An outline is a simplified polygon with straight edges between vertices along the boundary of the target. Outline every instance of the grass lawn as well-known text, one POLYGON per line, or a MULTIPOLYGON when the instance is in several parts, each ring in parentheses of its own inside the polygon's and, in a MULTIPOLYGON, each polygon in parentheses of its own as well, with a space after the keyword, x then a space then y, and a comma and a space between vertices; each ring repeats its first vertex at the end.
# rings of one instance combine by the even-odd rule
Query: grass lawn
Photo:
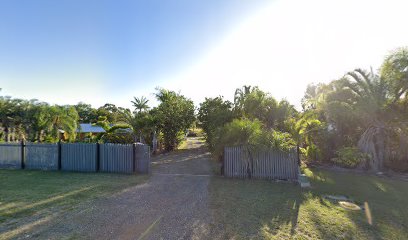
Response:
POLYGON ((0 170, 0 239, 16 236, 28 226, 38 220, 52 214, 60 213, 74 209, 77 205, 96 198, 110 195, 127 187, 145 182, 147 178, 146 176, 94 173, 76 173, 45 171, 13 170, 0 170))
POLYGON ((184 150, 192 148, 196 148, 197 146, 205 144, 205 140, 204 137, 196 137, 194 138, 188 138, 183 140, 179 145, 177 149, 180 150, 184 150))
POLYGON ((381 178, 374 176, 316 170, 305 170, 312 183, 312 189, 302 190, 293 184, 287 183, 273 183, 266 181, 255 181, 214 178, 210 184, 210 206, 215 216, 217 226, 226 230, 223 238, 244 239, 408 239, 408 182, 381 178), (322 196, 326 194, 345 195, 352 199, 359 204, 368 203, 372 217, 372 225, 369 224, 364 211, 353 211, 344 209, 322 196))

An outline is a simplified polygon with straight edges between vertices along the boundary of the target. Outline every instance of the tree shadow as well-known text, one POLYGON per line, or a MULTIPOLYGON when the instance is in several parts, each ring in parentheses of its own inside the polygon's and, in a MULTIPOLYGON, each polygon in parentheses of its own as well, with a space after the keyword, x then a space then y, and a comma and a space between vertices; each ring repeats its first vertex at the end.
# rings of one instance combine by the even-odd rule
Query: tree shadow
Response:
POLYGON ((408 239, 408 233, 405 224, 408 214, 406 207, 408 201, 406 197, 408 194, 408 183, 366 174, 339 172, 333 172, 326 170, 315 170, 311 178, 313 188, 309 192, 310 196, 307 198, 317 200, 320 204, 320 208, 315 211, 308 211, 309 217, 314 225, 320 236, 326 239, 339 238, 387 239, 388 238, 397 238, 408 239), (337 201, 329 201, 322 196, 327 195, 342 195, 348 197, 350 201, 362 207, 362 210, 355 211, 341 208, 337 201), (330 227, 320 213, 325 211, 338 217, 337 219, 333 219, 330 227), (368 204, 369 208, 364 210, 364 203, 368 204), (336 231, 328 231, 328 226, 332 229, 337 228, 336 231), (333 232, 341 233, 340 236, 333 235, 333 232), (369 210, 370 217, 366 216, 369 210), (372 224, 368 223, 372 220, 372 224))
POLYGON ((278 183, 269 181, 257 180, 242 180, 218 178, 214 178, 210 180, 209 189, 210 198, 209 203, 212 214, 215 220, 215 223, 211 231, 217 238, 238 239, 269 238, 272 236, 285 238, 289 238, 295 234, 297 228, 299 212, 299 208, 303 201, 302 194, 300 187, 292 183, 278 183))
POLYGON ((74 210, 76 206, 81 203, 116 192, 130 185, 133 181, 139 183, 139 177, 134 176, 105 174, 101 173, 96 174, 90 173, 74 173, 38 171, 30 170, 20 171, 1 171, 0 194, 2 202, 0 206, 0 239, 16 238, 25 234, 30 235, 38 229, 47 226, 47 224, 53 223, 52 219, 62 216, 61 214, 74 210), (124 180, 129 179, 129 184, 124 180))

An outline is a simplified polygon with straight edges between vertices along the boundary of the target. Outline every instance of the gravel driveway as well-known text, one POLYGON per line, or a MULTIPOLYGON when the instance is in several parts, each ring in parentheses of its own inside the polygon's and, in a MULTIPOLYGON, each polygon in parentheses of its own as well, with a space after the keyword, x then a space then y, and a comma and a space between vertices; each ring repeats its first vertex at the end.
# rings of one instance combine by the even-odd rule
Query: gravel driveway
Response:
POLYGON ((85 239, 214 239, 216 227, 212 225, 211 211, 208 206, 208 187, 212 173, 209 154, 198 139, 190 138, 188 143, 189 149, 182 150, 152 158, 152 175, 147 183, 127 189, 111 197, 97 200, 87 205, 81 206, 72 212, 63 216, 49 226, 39 230, 32 237, 37 237, 41 239, 60 239, 65 237, 85 239))

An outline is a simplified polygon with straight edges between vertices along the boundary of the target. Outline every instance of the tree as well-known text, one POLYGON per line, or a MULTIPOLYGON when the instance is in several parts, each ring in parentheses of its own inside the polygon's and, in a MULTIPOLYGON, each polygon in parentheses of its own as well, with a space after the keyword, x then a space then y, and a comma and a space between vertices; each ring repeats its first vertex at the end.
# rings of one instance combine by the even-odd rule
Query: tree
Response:
POLYGON ((329 144, 327 141, 322 143, 320 135, 321 131, 325 131, 324 126, 321 121, 318 120, 316 114, 312 111, 307 111, 309 112, 304 112, 294 125, 292 131, 292 135, 298 146, 305 156, 309 159, 317 160, 324 154, 321 150, 323 149, 323 144, 329 144))
POLYGON ((232 103, 228 101, 224 101, 223 96, 213 98, 205 98, 204 102, 200 103, 200 106, 197 117, 199 121, 199 125, 203 130, 206 135, 206 139, 208 146, 209 144, 210 149, 214 149, 214 138, 217 133, 226 123, 230 122, 233 118, 232 103))
POLYGON ((49 139, 48 141, 55 142, 59 140, 59 130, 62 130, 68 133, 69 141, 75 141, 77 127, 78 115, 74 107, 70 106, 51 106, 47 111, 47 120, 46 120, 49 139))
POLYGON ((257 87, 244 86, 242 89, 237 89, 235 92, 234 109, 237 117, 244 117, 253 120, 257 119, 264 123, 265 127, 269 129, 274 129, 286 132, 290 131, 291 126, 288 126, 286 121, 291 118, 296 116, 297 112, 293 105, 291 105, 288 101, 284 100, 279 101, 279 102, 268 93, 261 90, 257 87))
POLYGON ((135 109, 137 112, 138 113, 142 113, 140 112, 145 111, 149 109, 148 102, 150 100, 148 100, 143 96, 139 98, 134 97, 134 101, 131 101, 131 102, 135 108, 135 109))
POLYGON ((120 109, 113 104, 107 103, 104 106, 100 107, 97 109, 97 113, 98 117, 105 116, 108 122, 111 123, 115 123, 119 120, 121 116, 120 109))
POLYGON ((392 95, 393 101, 397 101, 407 92, 408 88, 408 47, 403 48, 399 48, 391 52, 385 59, 382 65, 380 70, 381 76, 386 82, 389 86, 390 94, 392 95))
POLYGON ((123 116, 123 121, 130 126, 134 133, 138 135, 138 139, 133 139, 136 141, 147 143, 151 143, 153 136, 152 136, 156 130, 156 120, 153 115, 149 112, 145 112, 133 113, 128 110, 125 110, 123 116))
POLYGON ((349 72, 346 76, 348 81, 345 81, 345 86, 355 94, 356 98, 356 102, 355 104, 357 111, 361 113, 361 118, 365 124, 365 129, 358 142, 360 149, 364 152, 370 155, 369 167, 375 171, 381 170, 383 166, 383 162, 387 151, 387 136, 390 129, 387 123, 387 118, 386 113, 389 102, 388 96, 387 87, 383 78, 377 75, 372 72, 368 73, 360 69, 356 69, 355 71, 349 72))
POLYGON ((156 98, 160 103, 158 107, 152 110, 152 114, 154 115, 157 120, 158 128, 163 134, 165 149, 170 151, 176 148, 180 141, 182 137, 186 132, 187 130, 195 120, 194 111, 194 106, 193 102, 182 95, 175 92, 160 88, 157 89, 156 98))
POLYGON ((75 108, 78 113, 79 117, 79 121, 82 123, 96 123, 98 120, 98 114, 96 109, 92 108, 93 107, 89 104, 84 103, 82 102, 77 103, 79 104, 74 105, 75 108))

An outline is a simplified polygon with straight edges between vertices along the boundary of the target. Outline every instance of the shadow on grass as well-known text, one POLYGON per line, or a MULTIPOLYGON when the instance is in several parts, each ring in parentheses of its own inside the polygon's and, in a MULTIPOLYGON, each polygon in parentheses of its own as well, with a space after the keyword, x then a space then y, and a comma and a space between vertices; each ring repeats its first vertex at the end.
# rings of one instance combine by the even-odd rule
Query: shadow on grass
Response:
MULTIPOLYGON (((384 178, 373 175, 342 172, 334 172, 326 170, 318 170, 314 169, 311 177, 313 189, 310 190, 310 195, 309 199, 319 199, 321 206, 325 206, 328 209, 319 208, 315 208, 315 211, 308 211, 309 217, 316 226, 316 228, 324 238, 332 238, 337 236, 328 233, 339 232, 337 238, 376 239, 408 239, 408 229, 405 224, 408 220, 408 211, 406 207, 408 204, 408 182, 401 181, 384 178), (352 201, 361 206, 366 203, 370 208, 357 211, 343 209, 336 203, 330 202, 322 198, 323 194, 340 195, 348 196, 352 201), (323 216, 326 212, 336 216, 336 218, 331 218, 323 216), (332 226, 327 225, 328 220, 333 222, 332 226), (336 228, 336 231, 328 231, 329 228, 336 228), (373 222, 369 225, 369 218, 373 222), (370 217, 367 217, 367 212, 369 212, 370 217)), ((310 204, 310 210, 317 205, 310 204)))
POLYGON ((252 180, 241 180, 222 178, 213 178, 209 184, 210 204, 215 221, 213 231, 219 233, 218 239, 290 239, 294 238, 307 239, 408 239, 408 229, 406 223, 408 219, 408 198, 408 182, 390 180, 372 176, 324 171, 314 171, 313 175, 309 174, 312 185, 311 189, 303 190, 298 186, 291 184, 252 180), (324 195, 345 195, 360 206, 367 202, 372 216, 372 226, 369 222, 364 210, 354 211, 341 208, 337 202, 326 199, 324 195))
POLYGON ((57 215, 73 209, 79 204, 93 199, 111 194, 120 191, 125 188, 133 186, 146 181, 147 177, 141 176, 97 173, 79 173, 57 172, 22 170, 0 170, 0 239, 14 238, 22 234, 29 234, 40 226, 44 226, 52 220, 57 215))
POLYGON ((290 237, 295 233, 298 221, 299 207, 302 201, 302 195, 299 187, 291 183, 271 183, 270 181, 250 180, 241 180, 218 178, 213 178, 210 182, 209 190, 210 198, 210 206, 212 213, 216 220, 213 232, 219 231, 217 238, 224 239, 234 239, 265 238, 282 234, 281 237, 290 237))
POLYGON ((55 195, 35 202, 24 204, 21 203, 17 205, 6 208, 6 207, 1 210, 0 211, 0 215, 2 216, 6 216, 15 217, 30 211, 34 211, 36 209, 43 208, 47 206, 52 204, 56 204, 58 202, 62 202, 66 200, 66 198, 75 198, 76 196, 77 195, 85 193, 86 191, 90 191, 93 188, 97 187, 97 185, 95 186, 90 187, 85 187, 62 194, 55 195))

